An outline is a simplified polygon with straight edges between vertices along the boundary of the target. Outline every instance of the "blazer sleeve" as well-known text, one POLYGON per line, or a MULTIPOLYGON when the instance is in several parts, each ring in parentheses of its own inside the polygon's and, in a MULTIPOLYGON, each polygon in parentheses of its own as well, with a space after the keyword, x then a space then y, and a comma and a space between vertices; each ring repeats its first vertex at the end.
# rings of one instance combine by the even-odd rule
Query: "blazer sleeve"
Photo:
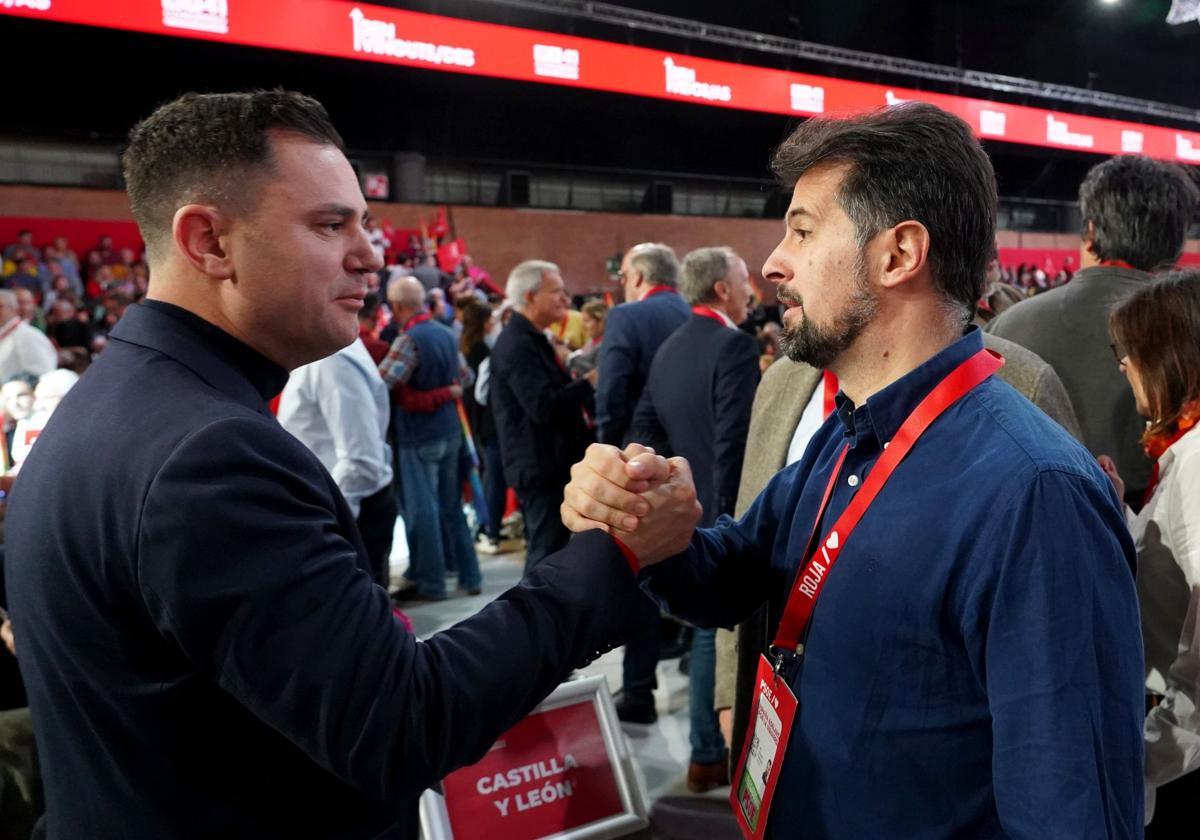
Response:
POLYGON ((604 339, 600 348, 599 377, 596 395, 596 414, 597 436, 599 442, 621 446, 630 424, 630 414, 632 407, 628 405, 628 394, 630 381, 637 367, 637 354, 633 339, 632 330, 625 313, 619 307, 610 311, 606 324, 604 339))
POLYGON ((1071 400, 1061 379, 1049 364, 1044 364, 1037 374, 1034 385, 1031 400, 1036 406, 1061 425, 1077 440, 1082 441, 1082 433, 1071 400))
POLYGON ((655 379, 652 372, 651 379, 643 391, 636 407, 627 437, 630 441, 654 448, 659 454, 670 455, 667 433, 660 423, 655 402, 653 383, 655 379))
POLYGON ((753 403, 760 376, 757 342, 749 335, 738 330, 722 350, 717 366, 714 387, 714 431, 713 486, 717 514, 733 515, 735 509, 753 403))
POLYGON ((585 378, 564 383, 548 374, 546 360, 538 347, 531 342, 521 341, 510 346, 502 358, 497 352, 493 354, 493 375, 502 367, 511 391, 527 417, 548 423, 565 411, 590 406, 593 388, 585 378))
POLYGON ((477 761, 503 731, 522 717, 573 670, 627 634, 631 599, 642 597, 626 561, 610 539, 599 531, 582 534, 476 615, 423 642, 395 620, 387 593, 358 568, 356 549, 340 525, 328 478, 310 454, 264 417, 222 419, 197 430, 181 442, 159 470, 143 501, 136 547, 138 586, 154 624, 194 665, 198 678, 211 680, 321 766, 371 798, 407 802, 458 767, 477 761))

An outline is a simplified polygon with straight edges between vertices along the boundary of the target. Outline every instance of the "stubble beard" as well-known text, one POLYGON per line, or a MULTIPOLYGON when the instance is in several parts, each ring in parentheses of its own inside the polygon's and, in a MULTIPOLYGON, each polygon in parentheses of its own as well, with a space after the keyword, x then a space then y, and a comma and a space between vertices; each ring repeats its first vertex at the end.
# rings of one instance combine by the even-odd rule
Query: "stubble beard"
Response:
MULTIPOLYGON (((784 324, 779 337, 779 348, 789 359, 807 364, 818 369, 826 369, 853 343, 874 318, 878 309, 878 299, 868 281, 865 255, 860 251, 853 266, 854 280, 850 298, 829 326, 819 326, 805 312, 802 321, 794 327, 784 324)), ((780 297, 786 303, 802 304, 801 300, 789 297, 786 293, 780 297)))

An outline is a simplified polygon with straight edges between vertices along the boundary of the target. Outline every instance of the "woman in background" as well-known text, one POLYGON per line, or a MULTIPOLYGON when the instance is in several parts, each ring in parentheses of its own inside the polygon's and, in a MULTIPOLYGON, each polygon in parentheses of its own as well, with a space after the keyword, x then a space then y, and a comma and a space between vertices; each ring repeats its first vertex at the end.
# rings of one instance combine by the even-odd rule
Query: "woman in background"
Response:
MULTIPOLYGON (((1156 461, 1144 508, 1136 515, 1126 509, 1138 554, 1137 586, 1142 615, 1148 709, 1145 725, 1146 838, 1171 837, 1180 825, 1194 825, 1196 803, 1200 800, 1200 503, 1200 350, 1200 270, 1175 272, 1150 282, 1114 308, 1109 323, 1114 353, 1133 391, 1139 413, 1148 418, 1143 444, 1148 456, 1156 461)), ((1099 460, 1121 496, 1125 488, 1110 458, 1102 455, 1099 460)))
POLYGON ((504 479, 499 445, 493 414, 486 398, 487 376, 481 376, 480 369, 487 364, 490 354, 490 341, 494 341, 496 321, 490 305, 474 299, 461 308, 462 330, 460 348, 473 373, 476 386, 464 390, 463 401, 476 441, 483 465, 484 498, 487 510, 487 521, 481 523, 481 532, 476 543, 478 553, 493 555, 500 553, 500 529, 505 506, 507 488, 504 479))

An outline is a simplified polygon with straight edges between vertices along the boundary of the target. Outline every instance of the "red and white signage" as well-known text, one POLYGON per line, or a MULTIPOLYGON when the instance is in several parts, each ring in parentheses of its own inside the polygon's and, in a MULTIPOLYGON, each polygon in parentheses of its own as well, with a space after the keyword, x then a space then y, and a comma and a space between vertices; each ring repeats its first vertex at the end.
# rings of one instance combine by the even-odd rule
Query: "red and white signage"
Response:
POLYGON ((490 837, 520 840, 568 836, 580 832, 595 838, 622 836, 645 825, 642 800, 628 776, 627 751, 614 739, 621 738, 607 689, 601 676, 564 684, 540 707, 506 732, 477 764, 456 771, 443 780, 444 814, 435 820, 431 801, 423 801, 423 829, 427 837, 473 838, 490 837))
POLYGON ((0 0, 0 14, 216 41, 297 52, 560 85, 778 114, 850 113, 911 100, 931 102, 965 119, 981 137, 1034 146, 1081 150, 1104 155, 1138 153, 1165 160, 1200 165, 1200 132, 1080 115, 966 97, 871 84, 686 56, 653 49, 336 0, 127 0, 0 0))

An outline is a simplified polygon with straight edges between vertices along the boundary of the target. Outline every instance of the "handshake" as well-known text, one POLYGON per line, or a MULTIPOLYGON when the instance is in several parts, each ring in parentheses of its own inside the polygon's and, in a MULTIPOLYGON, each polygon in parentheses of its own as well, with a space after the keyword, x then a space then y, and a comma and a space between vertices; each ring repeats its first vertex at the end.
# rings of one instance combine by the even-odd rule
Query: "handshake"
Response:
POLYGON ((651 449, 635 443, 621 450, 609 445, 591 444, 583 460, 572 467, 570 483, 566 486, 561 511, 563 523, 574 533, 598 528, 616 537, 632 551, 643 568, 680 553, 687 548, 702 513, 689 465, 685 459, 678 457, 668 459, 658 455, 651 449))

